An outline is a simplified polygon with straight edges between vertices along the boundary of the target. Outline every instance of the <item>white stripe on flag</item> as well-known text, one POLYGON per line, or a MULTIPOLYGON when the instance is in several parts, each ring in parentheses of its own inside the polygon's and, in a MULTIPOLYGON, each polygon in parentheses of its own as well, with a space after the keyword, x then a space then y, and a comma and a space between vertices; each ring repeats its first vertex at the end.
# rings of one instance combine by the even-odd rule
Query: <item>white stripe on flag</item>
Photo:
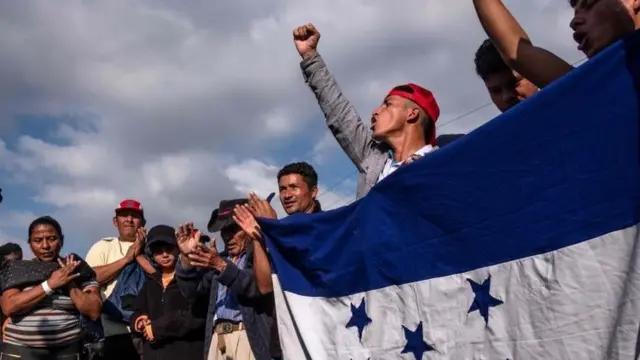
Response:
POLYGON ((304 345, 314 360, 354 359, 415 359, 411 353, 401 353, 407 342, 403 326, 413 332, 422 321, 424 342, 435 349, 424 353, 424 359, 496 359, 581 359, 637 359, 636 350, 640 316, 640 254, 638 250, 638 225, 551 252, 454 275, 335 298, 308 297, 282 291, 276 278, 274 280, 280 336, 287 359, 305 359, 304 345), (478 310, 469 312, 475 298, 469 279, 480 285, 490 277, 491 281, 488 294, 502 303, 488 309, 488 325, 478 310), (365 298, 367 316, 373 321, 364 328, 361 342, 356 327, 345 327, 352 315, 351 305, 359 306, 365 298), (302 336, 302 343, 296 332, 296 326, 302 336))

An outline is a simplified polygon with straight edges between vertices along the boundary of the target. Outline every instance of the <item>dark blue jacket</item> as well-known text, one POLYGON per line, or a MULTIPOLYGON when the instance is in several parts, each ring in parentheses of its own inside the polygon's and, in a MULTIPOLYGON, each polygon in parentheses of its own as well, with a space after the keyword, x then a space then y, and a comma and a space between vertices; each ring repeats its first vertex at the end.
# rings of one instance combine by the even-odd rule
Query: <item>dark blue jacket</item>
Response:
POLYGON ((204 359, 208 358, 208 352, 211 344, 214 328, 215 307, 217 300, 217 287, 221 284, 228 287, 238 300, 251 349, 256 360, 269 360, 274 356, 279 356, 279 350, 275 344, 277 335, 275 328, 274 299, 272 293, 264 295, 259 292, 253 271, 253 248, 250 244, 247 251, 247 260, 245 268, 241 270, 232 261, 227 261, 226 269, 221 274, 209 269, 205 271, 194 268, 183 268, 179 263, 176 269, 176 278, 182 293, 186 298, 196 298, 203 294, 209 294, 209 306, 205 334, 205 346, 204 359))

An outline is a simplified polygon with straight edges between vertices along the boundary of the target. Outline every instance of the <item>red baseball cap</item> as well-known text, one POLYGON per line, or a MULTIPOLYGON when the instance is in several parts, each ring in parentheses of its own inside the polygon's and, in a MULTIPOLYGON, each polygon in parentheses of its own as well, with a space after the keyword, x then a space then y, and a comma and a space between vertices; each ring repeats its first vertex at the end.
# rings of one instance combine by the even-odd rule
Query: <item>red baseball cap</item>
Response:
POLYGON ((431 145, 435 145, 436 134, 435 129, 435 124, 440 114, 440 110, 436 100, 431 91, 428 90, 418 85, 411 83, 397 86, 392 89, 387 96, 396 95, 405 98, 414 102, 421 108, 422 108, 432 121, 433 121, 434 131, 432 131, 431 138, 428 140, 431 145))
POLYGON ((144 215, 144 211, 142 206, 140 202, 132 199, 127 199, 122 201, 121 201, 118 206, 115 210, 116 213, 120 211, 125 211, 125 210, 138 212, 143 215, 144 215))

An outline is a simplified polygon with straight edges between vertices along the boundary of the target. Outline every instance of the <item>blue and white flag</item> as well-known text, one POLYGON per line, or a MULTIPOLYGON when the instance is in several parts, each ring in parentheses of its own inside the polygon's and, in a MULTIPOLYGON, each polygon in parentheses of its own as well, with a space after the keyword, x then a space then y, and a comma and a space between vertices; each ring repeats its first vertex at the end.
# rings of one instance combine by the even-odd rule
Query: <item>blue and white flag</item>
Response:
POLYGON ((286 360, 443 359, 459 360, 552 359, 637 359, 640 351, 640 139, 640 33, 620 42, 540 93, 465 137, 396 172, 375 186, 365 198, 344 208, 312 215, 295 215, 277 222, 262 221, 278 279, 276 297, 281 342, 286 360))

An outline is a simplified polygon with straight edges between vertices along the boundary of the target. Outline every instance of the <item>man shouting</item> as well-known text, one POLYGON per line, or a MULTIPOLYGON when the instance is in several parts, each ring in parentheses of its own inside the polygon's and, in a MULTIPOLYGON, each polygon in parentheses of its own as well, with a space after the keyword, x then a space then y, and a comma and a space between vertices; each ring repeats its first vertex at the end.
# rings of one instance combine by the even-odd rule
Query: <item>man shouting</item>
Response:
POLYGON ((370 124, 365 124, 355 108, 344 95, 317 50, 320 34, 311 23, 297 28, 293 32, 296 49, 302 58, 301 67, 305 80, 314 93, 326 119, 327 125, 342 148, 360 172, 357 190, 357 198, 361 198, 376 184, 401 166, 409 163, 435 149, 436 130, 435 124, 441 112, 432 92, 412 83, 394 87, 386 96, 378 107, 372 112, 370 124))

